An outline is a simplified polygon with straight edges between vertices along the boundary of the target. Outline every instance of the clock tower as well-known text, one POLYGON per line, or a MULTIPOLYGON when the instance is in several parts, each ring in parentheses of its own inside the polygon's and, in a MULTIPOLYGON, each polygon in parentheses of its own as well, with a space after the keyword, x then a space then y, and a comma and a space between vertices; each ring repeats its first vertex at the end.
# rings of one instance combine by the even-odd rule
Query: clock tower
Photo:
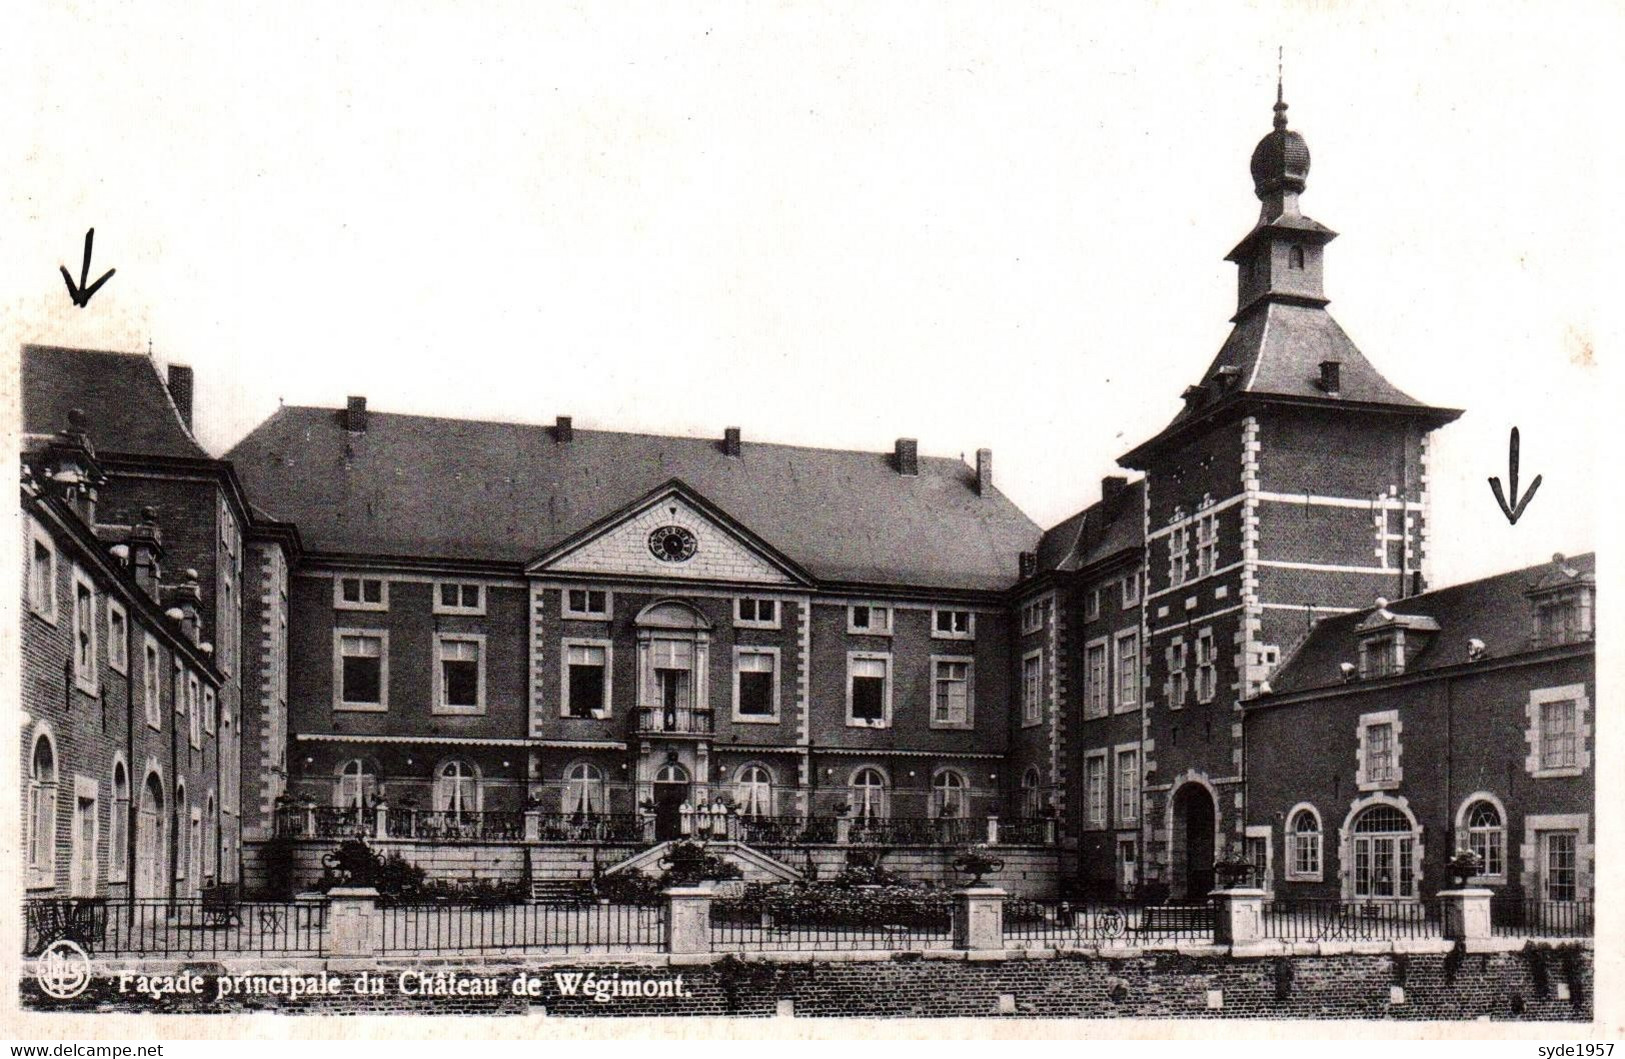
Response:
POLYGON ((1309 146, 1289 125, 1279 90, 1272 129, 1253 150, 1250 169, 1261 212, 1255 225, 1226 257, 1237 266, 1237 306, 1229 336, 1202 376, 1183 391, 1183 408, 1163 430, 1119 459, 1124 466, 1144 471, 1146 593, 1144 598, 1146 863, 1179 897, 1202 898, 1213 887, 1213 863, 1228 856, 1258 856, 1245 841, 1241 703, 1264 687, 1271 670, 1318 618, 1422 591, 1428 579, 1428 434, 1461 412, 1423 404, 1388 383, 1329 314, 1324 289, 1324 252, 1337 233, 1300 212, 1310 166, 1309 146))

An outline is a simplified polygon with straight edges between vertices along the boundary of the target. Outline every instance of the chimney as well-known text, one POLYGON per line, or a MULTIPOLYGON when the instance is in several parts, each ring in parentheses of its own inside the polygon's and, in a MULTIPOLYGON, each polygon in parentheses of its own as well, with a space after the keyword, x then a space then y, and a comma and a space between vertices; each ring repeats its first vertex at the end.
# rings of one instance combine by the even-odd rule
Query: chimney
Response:
POLYGON ((179 612, 178 622, 184 635, 195 645, 200 642, 200 613, 201 595, 198 571, 189 568, 184 571, 180 584, 164 587, 162 603, 169 605, 167 612, 173 617, 175 612, 179 612))
POLYGON ((560 415, 556 417, 556 421, 554 429, 554 439, 556 443, 570 443, 573 439, 573 420, 571 416, 560 415))
POLYGON ((731 457, 741 457, 741 429, 737 427, 726 427, 724 435, 724 454, 731 457))
POLYGON ((1019 576, 1022 581, 1034 576, 1037 569, 1037 557, 1035 552, 1023 551, 1018 555, 1019 569, 1019 576))
POLYGON ((1121 495, 1127 485, 1127 478, 1120 476, 1106 476, 1101 479, 1101 497, 1105 506, 1110 507, 1121 495))
POLYGON ((160 589, 162 546, 162 538, 157 522, 158 510, 154 507, 149 506, 142 509, 140 520, 132 529, 127 542, 131 556, 131 562, 137 582, 146 594, 156 602, 160 600, 160 589))
POLYGON ((895 445, 895 468, 898 474, 905 476, 918 476, 918 451, 917 440, 912 438, 898 438, 895 445))
POLYGON ((94 448, 88 433, 88 416, 76 406, 68 411, 68 426, 53 438, 46 451, 46 476, 55 494, 72 509, 87 526, 95 527, 97 490, 106 480, 96 459, 94 448))
POLYGON ((183 423, 189 432, 193 429, 194 372, 190 366, 170 364, 167 373, 167 387, 183 423))
POLYGON ((365 433, 368 428, 368 416, 366 398, 362 396, 348 396, 345 417, 346 430, 352 433, 365 433))
POLYGON ((976 490, 979 496, 988 496, 993 490, 992 455, 991 450, 986 448, 977 449, 976 458, 976 468, 977 474, 976 490))
POLYGON ((1320 377, 1318 383, 1319 388, 1329 395, 1336 396, 1340 394, 1340 361, 1334 360, 1322 360, 1320 364, 1320 377))

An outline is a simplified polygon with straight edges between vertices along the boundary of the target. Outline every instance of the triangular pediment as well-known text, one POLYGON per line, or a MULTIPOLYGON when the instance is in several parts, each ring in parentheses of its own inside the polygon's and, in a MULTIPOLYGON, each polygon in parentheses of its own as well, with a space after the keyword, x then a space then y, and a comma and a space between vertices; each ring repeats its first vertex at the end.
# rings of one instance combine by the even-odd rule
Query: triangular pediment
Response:
POLYGON ((574 536, 529 564, 528 572, 758 584, 808 584, 809 577, 727 514, 681 483, 674 481, 574 536))

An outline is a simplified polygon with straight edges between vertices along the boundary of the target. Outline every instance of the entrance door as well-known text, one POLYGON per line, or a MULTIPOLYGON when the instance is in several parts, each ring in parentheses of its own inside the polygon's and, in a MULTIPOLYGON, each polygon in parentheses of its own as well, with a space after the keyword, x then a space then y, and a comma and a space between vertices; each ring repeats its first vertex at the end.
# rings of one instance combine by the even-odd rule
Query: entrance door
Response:
POLYGON ((1138 884, 1137 840, 1131 837, 1121 838, 1117 839, 1116 868, 1116 881, 1119 894, 1125 897, 1133 896, 1138 884))
POLYGON ((689 800, 690 785, 688 773, 680 764, 668 763, 658 771, 654 784, 656 841, 676 840, 683 837, 681 831, 682 815, 679 808, 689 800))
POLYGON ((1577 832, 1570 830, 1558 831, 1545 831, 1540 833, 1541 875, 1541 898, 1548 902, 1572 902, 1578 897, 1577 858, 1577 832))
POLYGON ((76 799, 76 807, 73 821, 71 895, 77 897, 90 897, 95 895, 96 885, 96 848, 97 842, 96 799, 79 795, 76 799))
POLYGON ((136 893, 138 897, 159 897, 163 895, 162 879, 163 843, 162 837, 163 797, 156 776, 150 776, 143 788, 137 823, 136 876, 136 893))
POLYGON ((1175 804, 1177 833, 1183 840, 1184 856, 1176 862, 1175 886, 1183 882, 1183 893, 1178 895, 1190 901, 1205 901, 1215 885, 1214 863, 1215 859, 1214 834, 1216 813, 1212 798, 1203 787, 1188 783, 1180 792, 1175 804))

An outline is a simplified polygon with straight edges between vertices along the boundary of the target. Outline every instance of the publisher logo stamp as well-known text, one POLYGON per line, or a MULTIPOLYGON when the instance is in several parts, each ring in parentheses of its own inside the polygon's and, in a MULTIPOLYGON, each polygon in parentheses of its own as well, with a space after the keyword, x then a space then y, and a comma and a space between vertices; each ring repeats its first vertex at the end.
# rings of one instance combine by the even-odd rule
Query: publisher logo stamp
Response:
POLYGON ((49 996, 61 1000, 74 998, 85 990, 90 980, 90 961, 85 951, 72 940, 61 939, 54 942, 43 951, 36 961, 35 972, 39 987, 49 996))

